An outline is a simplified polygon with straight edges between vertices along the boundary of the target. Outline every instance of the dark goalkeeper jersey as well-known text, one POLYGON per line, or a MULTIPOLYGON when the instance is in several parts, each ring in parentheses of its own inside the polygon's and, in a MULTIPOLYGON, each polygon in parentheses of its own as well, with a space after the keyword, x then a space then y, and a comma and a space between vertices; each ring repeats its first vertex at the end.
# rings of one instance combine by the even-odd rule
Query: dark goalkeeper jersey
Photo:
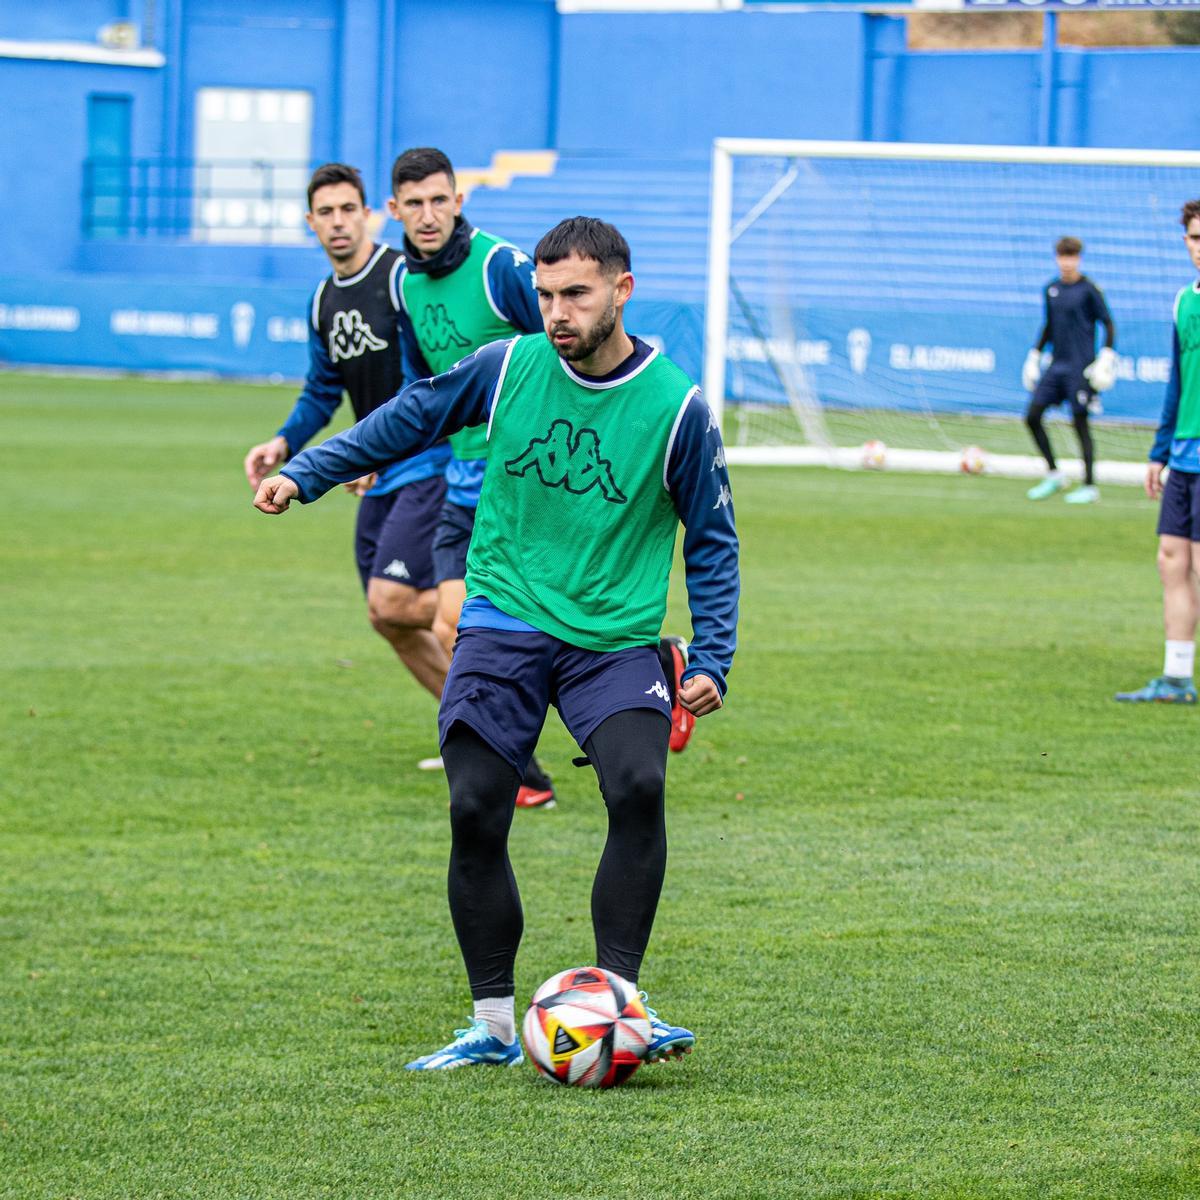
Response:
POLYGON ((1105 327, 1105 346, 1114 345, 1115 330, 1103 292, 1085 275, 1069 285, 1057 278, 1044 289, 1045 323, 1037 349, 1052 346, 1053 363, 1079 369, 1092 362, 1096 355, 1095 325, 1100 324, 1105 327))

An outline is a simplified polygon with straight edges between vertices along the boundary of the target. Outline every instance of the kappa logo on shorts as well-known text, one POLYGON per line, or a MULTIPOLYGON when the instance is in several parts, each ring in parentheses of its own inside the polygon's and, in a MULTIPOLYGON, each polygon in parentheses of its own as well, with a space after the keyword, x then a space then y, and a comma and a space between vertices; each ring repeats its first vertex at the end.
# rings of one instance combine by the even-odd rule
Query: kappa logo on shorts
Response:
POLYGON ((376 336, 357 309, 338 311, 335 316, 332 329, 329 336, 329 351, 332 362, 336 364, 340 360, 345 360, 360 356, 368 350, 375 351, 387 348, 388 343, 376 336))
POLYGON ((384 575, 398 578, 407 579, 412 578, 406 564, 402 561, 394 558, 383 570, 384 575))
POLYGON ((506 473, 523 478, 533 468, 542 484, 552 488, 564 487, 570 493, 580 495, 598 487, 604 500, 623 505, 628 499, 618 487, 613 476, 611 463, 601 457, 598 434, 593 430, 583 427, 576 435, 569 421, 555 419, 545 438, 534 438, 520 456, 505 463, 506 473))
POLYGON ((668 704, 670 704, 670 696, 666 685, 659 679, 651 688, 647 689, 644 694, 649 695, 653 695, 661 699, 668 704))
POLYGON ((470 344, 469 339, 461 333, 448 313, 444 304, 426 304, 421 319, 421 339, 425 347, 434 352, 444 352, 452 347, 465 348, 470 344))

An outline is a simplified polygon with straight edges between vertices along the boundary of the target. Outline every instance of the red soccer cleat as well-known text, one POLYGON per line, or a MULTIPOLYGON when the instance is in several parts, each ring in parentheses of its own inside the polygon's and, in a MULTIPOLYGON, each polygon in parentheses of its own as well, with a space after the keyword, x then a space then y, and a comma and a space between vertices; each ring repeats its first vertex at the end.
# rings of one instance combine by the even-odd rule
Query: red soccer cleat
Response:
POLYGON ((678 695, 682 682, 682 676, 688 665, 687 645, 683 638, 674 635, 660 638, 659 655, 667 681, 672 700, 671 729, 668 748, 675 753, 682 752, 687 746, 695 726, 695 717, 680 704, 678 695))
POLYGON ((553 789, 538 790, 522 784, 519 788, 515 804, 519 808, 553 808, 556 804, 553 789))
POLYGON ((552 781, 548 774, 542 768, 535 758, 531 758, 517 795, 516 804, 517 808, 554 808, 556 804, 552 781))

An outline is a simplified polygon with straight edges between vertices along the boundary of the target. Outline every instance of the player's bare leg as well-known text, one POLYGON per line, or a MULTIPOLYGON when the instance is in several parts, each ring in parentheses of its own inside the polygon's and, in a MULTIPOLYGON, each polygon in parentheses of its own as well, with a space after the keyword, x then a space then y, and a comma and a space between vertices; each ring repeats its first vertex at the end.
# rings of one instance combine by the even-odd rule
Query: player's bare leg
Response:
POLYGON ((1200 546, 1185 538, 1163 534, 1160 539, 1157 563, 1163 587, 1164 629, 1167 640, 1186 641, 1194 640, 1200 609, 1200 595, 1197 591, 1196 575, 1200 564, 1200 546))
POLYGON ((1197 694, 1193 680, 1194 646, 1197 624, 1200 617, 1200 592, 1197 588, 1197 578, 1200 573, 1200 546, 1183 537, 1164 534, 1160 536, 1157 563, 1163 590, 1164 631, 1166 642, 1164 673, 1137 691, 1117 694, 1118 701, 1196 704, 1197 694))
POLYGON ((448 657, 452 656, 457 633, 457 629, 466 595, 465 580, 449 579, 439 583, 436 591, 435 612, 432 618, 432 629, 448 657))
POLYGON ((430 629, 436 609, 437 593, 432 589, 419 590, 410 586, 372 577, 367 590, 368 614, 372 627, 390 644, 398 656, 420 684, 436 698, 440 699, 449 666, 449 656, 439 640, 430 629))

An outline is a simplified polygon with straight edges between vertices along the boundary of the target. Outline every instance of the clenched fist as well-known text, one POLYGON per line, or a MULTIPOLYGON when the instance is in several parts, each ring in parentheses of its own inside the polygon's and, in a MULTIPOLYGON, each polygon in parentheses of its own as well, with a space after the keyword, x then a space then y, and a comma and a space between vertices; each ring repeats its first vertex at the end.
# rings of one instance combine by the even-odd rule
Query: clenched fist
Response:
POLYGON ((253 503, 256 508, 269 515, 277 515, 287 510, 292 499, 298 496, 298 488, 294 481, 284 475, 268 477, 259 484, 253 503))

